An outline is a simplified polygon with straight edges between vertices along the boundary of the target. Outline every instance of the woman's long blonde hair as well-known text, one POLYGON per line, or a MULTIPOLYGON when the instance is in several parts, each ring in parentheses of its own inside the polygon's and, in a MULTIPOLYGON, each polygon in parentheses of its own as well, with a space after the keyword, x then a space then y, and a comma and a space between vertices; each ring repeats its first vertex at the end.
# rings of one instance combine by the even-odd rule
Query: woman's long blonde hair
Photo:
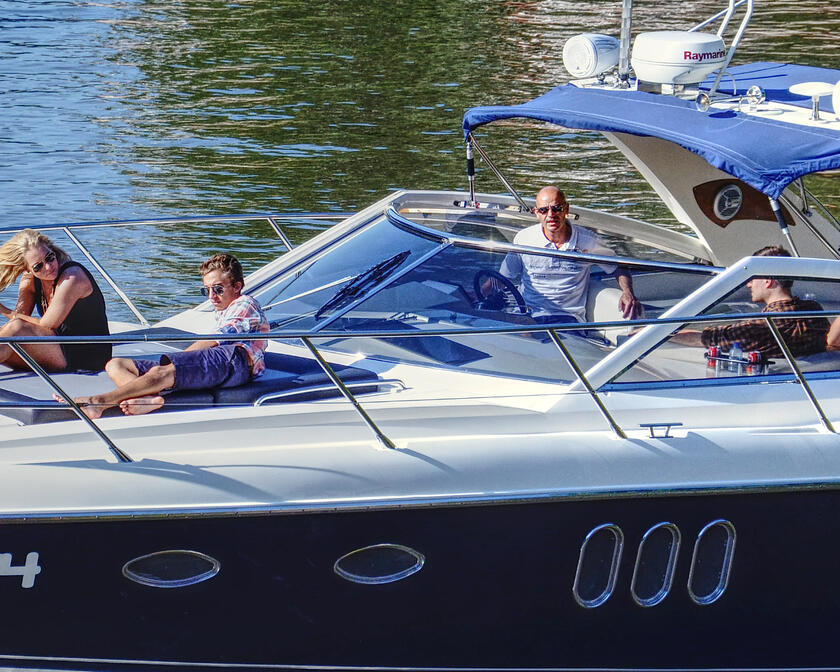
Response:
POLYGON ((16 234, 0 248, 0 292, 12 284, 24 272, 28 270, 24 255, 30 247, 45 246, 56 254, 60 266, 69 260, 69 255, 56 245, 46 236, 32 229, 24 229, 16 234))

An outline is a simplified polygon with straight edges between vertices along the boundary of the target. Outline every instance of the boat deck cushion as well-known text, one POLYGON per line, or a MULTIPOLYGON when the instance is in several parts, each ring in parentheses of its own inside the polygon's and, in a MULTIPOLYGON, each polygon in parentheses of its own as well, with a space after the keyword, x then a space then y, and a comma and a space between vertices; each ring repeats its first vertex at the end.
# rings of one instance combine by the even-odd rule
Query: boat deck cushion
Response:
MULTIPOLYGON (((331 382, 315 359, 286 354, 266 353, 266 369, 263 375, 248 384, 236 387, 205 390, 174 392, 166 395, 166 403, 162 410, 172 411, 223 405, 238 405, 253 404, 267 395, 282 395, 278 398, 266 399, 265 403, 288 401, 299 401, 340 396, 341 392, 331 382)), ((56 404, 52 399, 53 389, 33 373, 14 371, 0 366, 0 414, 24 424, 37 424, 72 419, 76 417, 71 409, 56 404)), ((113 388, 113 384, 103 370, 97 374, 60 373, 53 376, 59 386, 75 397, 101 393, 113 388)), ((378 376, 373 371, 355 366, 332 365, 335 372, 345 384, 371 382, 370 386, 354 387, 354 394, 376 391, 378 376)), ((118 407, 105 411, 105 417, 121 415, 118 407)), ((141 357, 149 354, 132 354, 141 357)))
MULTIPOLYGON (((294 395, 290 400, 312 399, 317 392, 318 397, 340 396, 340 391, 334 387, 327 390, 312 390, 314 388, 329 384, 330 380, 318 363, 313 359, 277 353, 265 353, 266 369, 262 376, 246 385, 228 388, 218 388, 211 391, 216 404, 252 404, 265 394, 295 391, 300 391, 300 395, 294 395), (310 394, 303 395, 307 389, 311 390, 310 394)), ((378 376, 370 370, 353 366, 331 365, 334 371, 345 384, 378 380, 378 376)), ((365 387, 360 391, 372 391, 365 387)))

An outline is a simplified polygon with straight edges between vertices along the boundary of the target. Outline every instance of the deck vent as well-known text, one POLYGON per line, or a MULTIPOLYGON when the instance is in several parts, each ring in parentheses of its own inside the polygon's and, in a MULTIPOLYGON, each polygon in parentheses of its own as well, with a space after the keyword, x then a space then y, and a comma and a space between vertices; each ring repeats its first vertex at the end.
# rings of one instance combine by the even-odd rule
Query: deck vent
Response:
POLYGON ((423 567, 425 560, 423 554, 411 548, 396 544, 384 543, 358 549, 347 554, 338 559, 334 565, 334 570, 337 575, 353 583, 366 584, 383 584, 398 581, 416 573, 423 567))
POLYGON ((207 555, 192 550, 165 550, 142 556, 129 561, 122 567, 122 574, 131 581, 143 585, 159 588, 179 588, 196 584, 214 577, 220 570, 220 562, 207 555))

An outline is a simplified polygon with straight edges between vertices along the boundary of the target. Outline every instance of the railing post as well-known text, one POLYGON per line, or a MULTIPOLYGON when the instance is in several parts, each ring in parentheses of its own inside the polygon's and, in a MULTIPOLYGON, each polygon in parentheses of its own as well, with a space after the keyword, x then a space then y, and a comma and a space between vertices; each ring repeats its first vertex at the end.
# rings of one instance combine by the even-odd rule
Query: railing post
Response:
POLYGON ((807 397, 818 416, 822 425, 831 433, 836 433, 831 422, 825 414, 803 374, 796 362, 782 335, 777 326, 772 318, 766 318, 766 322, 771 331, 785 358, 791 367, 798 382, 803 389, 807 397))
POLYGON ((301 340, 311 352, 325 373, 338 388, 346 399, 352 404, 363 420, 373 432, 380 443, 387 448, 392 449, 397 448, 378 427, 358 402, 351 392, 326 361, 307 337, 301 337, 301 340))
POLYGON ((547 329, 552 340, 561 352, 566 362, 572 369, 579 380, 584 386, 592 399, 616 436, 623 439, 627 438, 622 429, 613 418, 606 407, 600 399, 595 391, 556 333, 554 329, 547 329))
POLYGON ((15 342, 6 343, 31 367, 36 374, 46 382, 69 405, 79 418, 85 422, 105 443, 118 460, 122 462, 134 462, 129 456, 118 448, 90 418, 83 412, 79 406, 49 375, 37 362, 22 346, 15 342))
POLYGON ((101 275, 137 318, 145 328, 151 325, 112 278, 104 268, 93 256, 84 245, 66 226, 63 231, 73 242, 82 253, 101 275))
POLYGON ((293 247, 292 243, 285 234, 281 227, 277 223, 274 217, 268 217, 268 222, 288 251, 292 251, 293 247))

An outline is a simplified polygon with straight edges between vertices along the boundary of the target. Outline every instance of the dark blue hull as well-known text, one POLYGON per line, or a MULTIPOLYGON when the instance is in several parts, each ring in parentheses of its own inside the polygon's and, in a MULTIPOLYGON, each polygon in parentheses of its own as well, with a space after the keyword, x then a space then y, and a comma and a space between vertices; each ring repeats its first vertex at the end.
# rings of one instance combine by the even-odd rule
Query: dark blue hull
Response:
POLYGON ((10 522, 0 527, 0 553, 13 553, 13 567, 35 550, 40 568, 31 588, 23 588, 21 576, 0 575, 0 664, 115 669, 120 661, 136 661, 131 668, 155 663, 300 666, 397 668, 652 669, 840 668, 835 632, 840 616, 837 553, 840 537, 840 492, 828 489, 643 496, 337 512, 55 522, 10 522), (209 580, 179 588, 158 588, 133 582, 122 574, 126 562, 161 550, 195 550, 219 561, 221 570, 209 580), (404 579, 382 584, 359 584, 340 577, 333 568, 337 560, 353 550, 384 543, 412 548, 426 559, 422 569, 404 579), (644 533, 663 521, 673 524, 683 540, 673 558, 673 584, 654 606, 641 606, 632 593, 654 593, 632 577, 654 566, 647 580, 656 583, 663 554, 650 553, 636 569, 637 554, 644 533), (706 605, 696 601, 714 589, 717 540, 693 559, 696 535, 712 521, 727 521, 735 532, 731 568, 720 594, 706 605), (621 530, 623 544, 613 590, 597 607, 581 605, 602 596, 600 582, 609 580, 611 540, 594 539, 580 564, 581 545, 593 529, 608 523, 621 530))

